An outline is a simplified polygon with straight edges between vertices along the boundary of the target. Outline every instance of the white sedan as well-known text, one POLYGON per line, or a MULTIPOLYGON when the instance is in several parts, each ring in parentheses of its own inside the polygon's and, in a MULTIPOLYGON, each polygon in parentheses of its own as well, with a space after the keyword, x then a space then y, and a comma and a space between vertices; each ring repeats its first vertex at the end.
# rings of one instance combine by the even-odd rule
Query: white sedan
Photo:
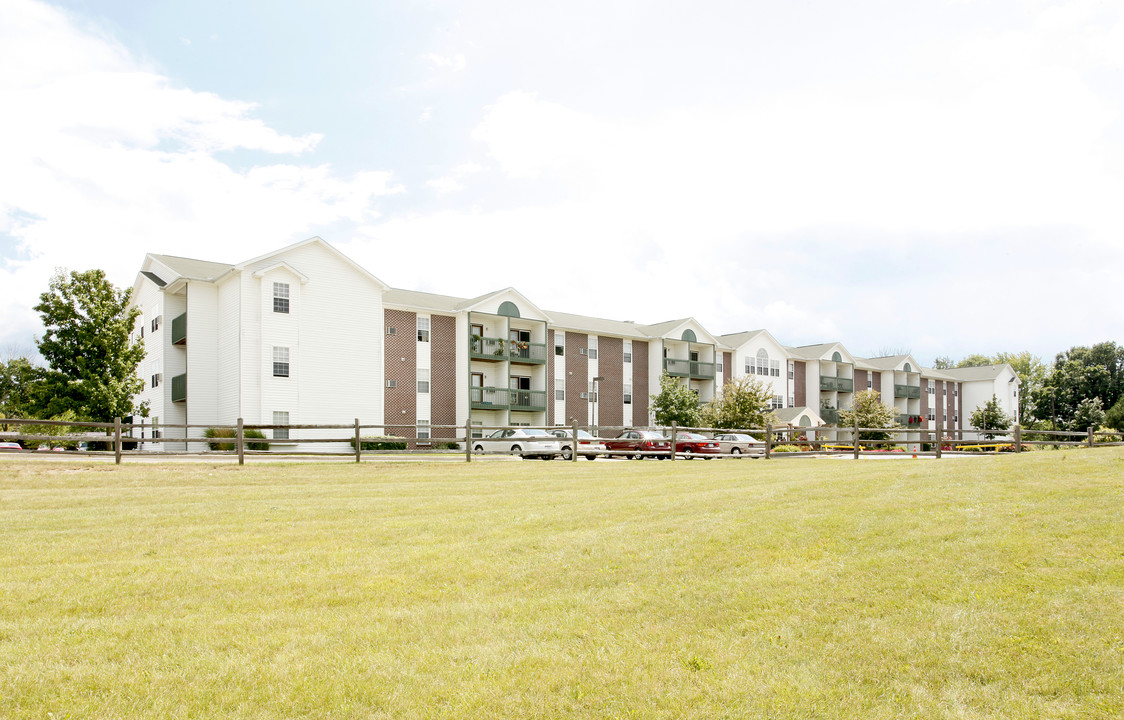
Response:
POLYGON ((554 437, 542 429, 526 428, 514 428, 516 429, 497 430, 487 437, 473 440, 473 450, 476 454, 493 453, 504 453, 520 456, 525 459, 529 457, 537 457, 544 460, 549 460, 561 454, 561 443, 554 437))
MULTIPOLYGON (((584 430, 578 430, 579 455, 588 460, 595 460, 598 455, 606 453, 606 447, 600 440, 584 430)), ((572 456, 572 450, 573 430, 562 428, 549 430, 550 434, 557 437, 560 441, 563 460, 570 460, 572 456)))
POLYGON ((764 443, 750 435, 737 433, 716 434, 713 439, 719 442, 722 454, 727 454, 735 456, 763 457, 765 453, 764 443))

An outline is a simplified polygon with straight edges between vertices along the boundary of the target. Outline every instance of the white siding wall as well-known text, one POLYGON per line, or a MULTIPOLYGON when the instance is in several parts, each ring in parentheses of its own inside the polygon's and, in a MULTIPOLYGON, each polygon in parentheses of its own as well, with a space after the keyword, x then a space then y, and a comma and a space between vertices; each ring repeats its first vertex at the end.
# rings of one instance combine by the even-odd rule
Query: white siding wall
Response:
POLYGON ((238 325, 241 305, 240 282, 239 278, 229 278, 218 287, 216 326, 216 335, 218 359, 217 372, 217 415, 221 424, 234 424, 244 412, 241 402, 241 380, 240 373, 242 354, 240 329, 238 325))
MULTIPOLYGON (((187 369, 187 395, 186 410, 188 424, 215 425, 223 422, 218 413, 218 362, 217 321, 218 295, 217 288, 210 283, 190 282, 187 291, 187 315, 190 326, 186 347, 187 369)), ((201 444, 191 444, 188 449, 201 451, 206 448, 201 444)), ((194 430, 188 435, 199 436, 202 431, 194 430)))

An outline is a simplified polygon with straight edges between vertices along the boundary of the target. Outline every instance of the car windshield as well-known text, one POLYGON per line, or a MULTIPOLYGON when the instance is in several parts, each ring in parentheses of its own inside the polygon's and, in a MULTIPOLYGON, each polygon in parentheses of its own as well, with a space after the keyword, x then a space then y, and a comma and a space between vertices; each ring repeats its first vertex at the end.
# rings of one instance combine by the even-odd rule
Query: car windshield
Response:
POLYGON ((683 439, 697 440, 706 439, 705 437, 697 433, 683 432, 679 433, 679 437, 683 439))
POLYGON ((646 439, 656 439, 661 440, 666 439, 658 433, 649 431, 639 432, 641 438, 646 439))
POLYGON ((523 430, 523 434, 530 436, 548 436, 548 434, 544 429, 527 428, 523 430))

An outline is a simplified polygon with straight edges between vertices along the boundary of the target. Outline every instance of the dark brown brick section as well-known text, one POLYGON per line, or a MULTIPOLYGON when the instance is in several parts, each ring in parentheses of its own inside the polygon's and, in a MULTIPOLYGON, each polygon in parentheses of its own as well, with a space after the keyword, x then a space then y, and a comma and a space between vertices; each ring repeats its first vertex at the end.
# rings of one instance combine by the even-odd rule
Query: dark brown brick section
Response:
POLYGON ((385 379, 395 381, 397 386, 393 388, 385 387, 384 422, 388 425, 386 433, 409 438, 415 438, 415 430, 411 427, 392 427, 398 425, 415 426, 417 419, 416 390, 416 355, 417 345, 415 313, 388 309, 384 311, 385 326, 396 328, 396 334, 388 335, 384 329, 385 345, 385 379))
POLYGON ((794 394, 795 406, 800 407, 807 406, 806 384, 807 378, 806 362, 801 361, 794 361, 794 394))
POLYGON ((621 426, 623 422, 623 339, 608 337, 598 337, 598 359, 599 375, 606 379, 598 383, 597 425, 621 426))
POLYGON ((588 347, 588 335, 566 331, 565 340, 566 372, 566 404, 565 423, 568 425, 575 421, 582 426, 589 425, 588 408, 588 400, 581 397, 581 393, 588 392, 589 377, 588 372, 588 358, 579 351, 588 347))
POLYGON ((866 386, 868 377, 868 372, 863 370, 854 370, 854 392, 860 392, 868 390, 866 386))
POLYGON ((546 372, 547 394, 547 425, 552 425, 556 423, 555 406, 556 400, 555 365, 556 361, 555 348, 555 331, 547 329, 547 368, 546 372))
MULTIPOLYGON (((881 381, 882 377, 881 373, 873 373, 872 378, 872 385, 871 389, 879 393, 881 398, 885 401, 881 394, 882 392, 881 381)), ((891 402, 887 404, 892 404, 893 398, 889 398, 891 402)))
MULTIPOLYGON (((456 356, 457 343, 456 332, 456 321, 454 317, 433 315, 431 319, 431 425, 437 426, 441 425, 454 426, 457 422, 456 409, 458 392, 456 356)), ((434 428, 431 435, 436 438, 453 438, 459 435, 455 426, 443 429, 434 428)))
POLYGON ((722 384, 724 385, 732 381, 732 374, 733 354, 729 352, 722 352, 723 366, 723 371, 722 384))
POLYGON ((653 389, 650 385, 649 372, 649 356, 650 348, 647 342, 632 340, 633 387, 632 420, 633 425, 642 427, 647 425, 649 412, 649 396, 653 393, 653 389))

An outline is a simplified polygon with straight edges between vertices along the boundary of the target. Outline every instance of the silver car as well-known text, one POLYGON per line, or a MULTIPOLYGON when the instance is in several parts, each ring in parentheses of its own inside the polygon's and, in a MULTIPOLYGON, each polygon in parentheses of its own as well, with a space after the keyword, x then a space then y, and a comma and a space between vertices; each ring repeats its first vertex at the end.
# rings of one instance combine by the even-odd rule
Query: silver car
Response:
POLYGON ((526 428, 513 428, 515 429, 497 430, 487 437, 473 440, 473 450, 476 454, 493 453, 504 453, 521 456, 522 458, 537 457, 543 460, 549 460, 561 454, 561 444, 557 439, 542 429, 526 428))
MULTIPOLYGON (((599 439, 584 430, 578 430, 578 454, 588 460, 595 460, 598 455, 605 453, 606 447, 599 439)), ((564 460, 570 460, 572 456, 573 431, 559 428, 550 430, 549 433, 560 440, 562 456, 564 460)))
POLYGON ((735 456, 745 456, 759 458, 765 456, 765 447, 763 442, 747 434, 733 433, 715 434, 714 439, 719 442, 722 454, 727 454, 735 456))

